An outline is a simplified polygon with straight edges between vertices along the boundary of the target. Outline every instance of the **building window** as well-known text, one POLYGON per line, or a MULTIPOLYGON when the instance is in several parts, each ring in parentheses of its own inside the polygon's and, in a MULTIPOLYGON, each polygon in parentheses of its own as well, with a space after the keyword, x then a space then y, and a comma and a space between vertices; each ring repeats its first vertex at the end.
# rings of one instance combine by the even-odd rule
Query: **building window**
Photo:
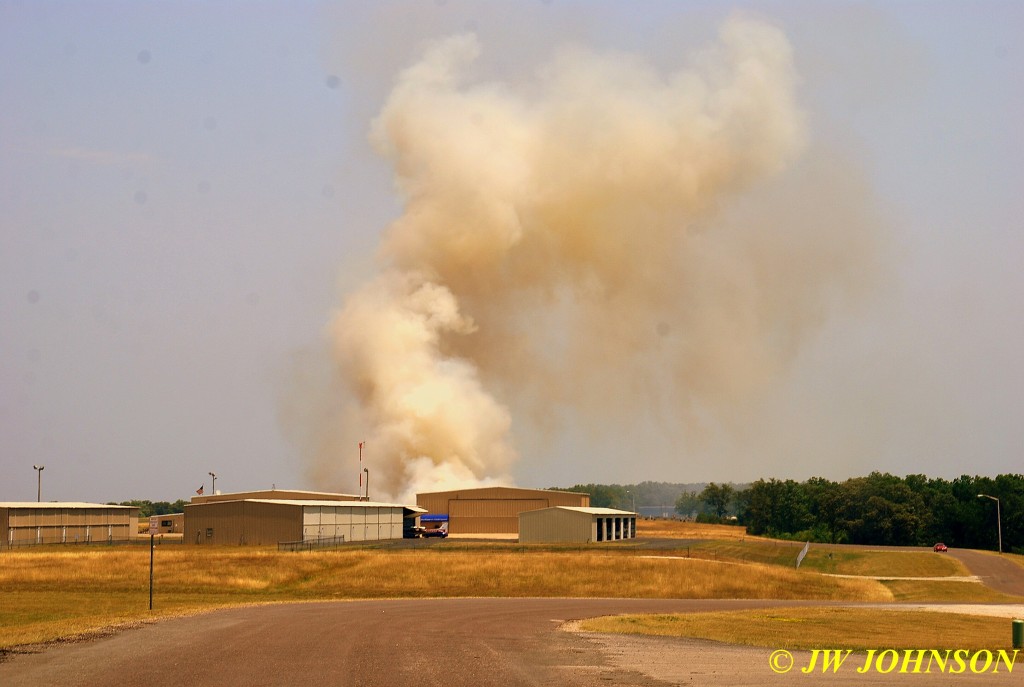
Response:
POLYGON ((212 538, 213 534, 213 528, 207 528, 206 531, 206 537, 208 538, 212 538))

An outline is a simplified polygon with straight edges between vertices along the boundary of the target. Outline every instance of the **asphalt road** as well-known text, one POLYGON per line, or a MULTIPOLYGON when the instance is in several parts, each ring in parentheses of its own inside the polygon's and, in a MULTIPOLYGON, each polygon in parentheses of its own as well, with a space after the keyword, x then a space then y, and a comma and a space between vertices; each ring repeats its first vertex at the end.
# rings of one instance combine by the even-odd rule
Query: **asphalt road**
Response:
MULTIPOLYGON (((436 686, 453 687, 507 686, 664 685, 637 671, 607 664, 601 645, 577 634, 557 630, 562 621, 616 613, 713 610, 792 605, 768 601, 589 599, 417 599, 407 600, 306 603, 232 609, 161 622, 94 641, 52 647, 0 663, 0 685, 7 687, 58 685, 65 687, 274 685, 396 687, 436 686)), ((765 662, 760 671, 770 674, 765 662)))
POLYGON ((1024 568, 1008 559, 994 554, 970 550, 951 549, 945 554, 957 558, 968 568, 972 575, 978 576, 983 584, 997 591, 1013 595, 1024 596, 1024 568))

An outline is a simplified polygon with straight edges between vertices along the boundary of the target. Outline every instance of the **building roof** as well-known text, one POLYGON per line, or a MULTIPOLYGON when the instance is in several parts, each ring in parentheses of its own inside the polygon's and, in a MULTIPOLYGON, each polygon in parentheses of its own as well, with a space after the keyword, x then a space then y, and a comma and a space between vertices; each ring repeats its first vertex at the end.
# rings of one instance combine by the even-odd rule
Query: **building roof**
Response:
MULTIPOLYGON (((318 500, 292 499, 237 499, 242 501, 260 503, 297 506, 330 507, 401 508, 416 512, 426 512, 425 509, 413 505, 381 502, 363 501, 318 500)), ((196 503, 191 505, 205 505, 196 503)))
POLYGON ((0 502, 0 508, 21 508, 44 509, 133 509, 139 510, 139 506, 128 506, 79 502, 0 502))
POLYGON ((487 486, 478 487, 418 493, 417 498, 445 494, 458 494, 465 498, 500 498, 512 494, 523 494, 527 493, 540 494, 562 494, 589 498, 590 494, 581 492, 506 486, 487 486))
MULTIPOLYGON (((555 506, 550 508, 539 510, 565 510, 579 512, 592 515, 621 516, 625 515, 636 516, 634 512, 608 508, 590 507, 555 506)), ((532 512, 539 512, 537 511, 526 511, 527 513, 532 512)))
POLYGON ((286 489, 280 489, 276 489, 196 495, 191 498, 191 503, 207 503, 212 502, 262 499, 279 500, 319 500, 342 501, 354 501, 359 499, 361 495, 286 489))

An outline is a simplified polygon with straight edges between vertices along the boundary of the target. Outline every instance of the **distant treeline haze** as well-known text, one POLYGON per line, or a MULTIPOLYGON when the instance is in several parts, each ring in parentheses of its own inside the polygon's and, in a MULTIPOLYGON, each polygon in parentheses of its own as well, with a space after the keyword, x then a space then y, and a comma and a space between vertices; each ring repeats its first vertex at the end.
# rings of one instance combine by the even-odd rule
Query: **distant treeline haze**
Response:
POLYGON ((836 482, 817 477, 804 481, 765 479, 742 485, 728 483, 684 484, 645 482, 634 485, 577 485, 566 490, 591 493, 591 506, 636 509, 673 503, 675 513, 707 522, 730 522, 744 526, 749 534, 820 542, 883 545, 931 545, 940 541, 952 547, 991 549, 998 548, 997 503, 979 493, 999 499, 1003 551, 1024 553, 1024 475, 1010 474, 994 477, 964 476, 951 480, 912 475, 900 478, 887 473, 873 472, 867 476, 836 482))

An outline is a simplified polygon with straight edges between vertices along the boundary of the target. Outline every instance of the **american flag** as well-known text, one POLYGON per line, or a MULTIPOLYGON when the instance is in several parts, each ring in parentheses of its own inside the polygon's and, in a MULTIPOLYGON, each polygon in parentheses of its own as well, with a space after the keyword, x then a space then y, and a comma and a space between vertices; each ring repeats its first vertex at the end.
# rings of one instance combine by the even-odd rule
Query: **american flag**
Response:
POLYGON ((199 489, 196 490, 196 494, 199 495, 203 495, 204 491, 204 486, 206 485, 202 485, 199 489))

